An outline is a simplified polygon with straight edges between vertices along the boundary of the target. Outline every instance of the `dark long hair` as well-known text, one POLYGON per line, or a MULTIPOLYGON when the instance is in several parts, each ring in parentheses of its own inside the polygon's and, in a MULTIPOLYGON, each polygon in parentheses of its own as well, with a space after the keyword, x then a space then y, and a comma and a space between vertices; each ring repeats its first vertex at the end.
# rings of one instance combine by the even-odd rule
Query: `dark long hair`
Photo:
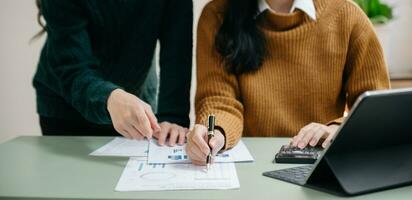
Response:
POLYGON ((40 25, 41 29, 38 33, 35 34, 31 40, 33 41, 34 40, 38 38, 43 35, 46 31, 46 25, 43 23, 42 18, 41 1, 42 0, 35 0, 35 3, 38 10, 37 17, 37 23, 40 25))
POLYGON ((215 45, 218 52, 224 60, 225 66, 228 72, 239 75, 245 73, 255 71, 261 67, 266 53, 265 40, 264 35, 258 27, 258 22, 257 18, 258 12, 258 4, 257 0, 227 0, 223 22, 217 33, 215 40, 215 45))

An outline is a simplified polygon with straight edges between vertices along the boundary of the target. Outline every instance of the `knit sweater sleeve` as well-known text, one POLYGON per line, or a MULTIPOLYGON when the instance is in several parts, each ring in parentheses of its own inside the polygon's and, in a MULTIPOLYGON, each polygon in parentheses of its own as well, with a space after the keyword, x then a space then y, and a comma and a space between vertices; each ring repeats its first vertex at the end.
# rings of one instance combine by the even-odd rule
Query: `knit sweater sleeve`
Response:
POLYGON ((222 60, 215 49, 214 44, 216 32, 220 26, 219 15, 208 4, 203 11, 198 24, 197 41, 197 90, 195 99, 196 123, 204 124, 209 114, 214 114, 216 117, 216 124, 224 133, 226 139, 225 144, 225 149, 229 149, 236 145, 241 137, 243 130, 243 104, 239 101, 240 95, 237 77, 226 72, 223 65, 222 60))
MULTIPOLYGON (((344 74, 344 92, 346 93, 347 105, 350 110, 358 97, 363 93, 370 90, 390 89, 390 85, 387 67, 384 57, 383 50, 377 37, 376 33, 372 24, 367 17, 358 7, 353 7, 355 15, 355 22, 351 33, 344 74)), ((340 118, 328 123, 331 124, 339 124, 343 122, 344 118, 340 118)))

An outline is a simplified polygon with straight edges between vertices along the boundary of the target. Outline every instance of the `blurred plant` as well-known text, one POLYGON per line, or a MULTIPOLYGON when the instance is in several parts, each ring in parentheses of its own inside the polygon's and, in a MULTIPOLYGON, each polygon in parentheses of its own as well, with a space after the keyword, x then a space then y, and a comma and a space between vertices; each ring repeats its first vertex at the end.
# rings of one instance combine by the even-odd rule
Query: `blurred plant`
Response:
POLYGON ((381 0, 354 0, 366 14, 372 22, 372 23, 377 24, 384 24, 393 19, 393 8, 387 4, 381 2, 381 0))

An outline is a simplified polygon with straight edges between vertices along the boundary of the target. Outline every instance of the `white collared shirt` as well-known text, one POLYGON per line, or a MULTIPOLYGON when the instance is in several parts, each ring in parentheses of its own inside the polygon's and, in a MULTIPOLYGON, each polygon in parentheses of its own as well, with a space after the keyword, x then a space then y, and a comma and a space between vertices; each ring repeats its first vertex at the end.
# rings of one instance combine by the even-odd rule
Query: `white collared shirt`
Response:
MULTIPOLYGON (((291 8, 290 13, 294 12, 296 9, 300 9, 302 11, 307 15, 313 20, 316 21, 316 11, 315 6, 313 0, 294 0, 293 4, 291 8)), ((259 0, 259 12, 261 13, 267 10, 269 10, 276 13, 269 5, 266 0, 259 0)))

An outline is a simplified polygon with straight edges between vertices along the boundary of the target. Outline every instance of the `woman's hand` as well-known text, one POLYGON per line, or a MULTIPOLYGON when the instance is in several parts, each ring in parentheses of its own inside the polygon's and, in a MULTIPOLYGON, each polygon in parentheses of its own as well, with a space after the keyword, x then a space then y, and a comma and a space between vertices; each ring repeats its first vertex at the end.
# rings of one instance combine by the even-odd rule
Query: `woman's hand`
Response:
POLYGON ((329 126, 317 123, 310 123, 301 129, 299 133, 294 137, 291 143, 292 146, 296 146, 300 148, 305 148, 308 144, 313 147, 316 146, 323 138, 322 147, 325 148, 330 143, 336 133, 339 126, 334 124, 329 126))
POLYGON ((167 122, 161 122, 160 125, 160 131, 154 132, 154 138, 155 136, 158 140, 158 144, 162 146, 165 145, 167 139, 168 137, 168 145, 171 146, 175 146, 177 142, 178 145, 183 145, 185 142, 187 132, 188 134, 188 129, 180 126, 179 125, 167 122))
POLYGON ((150 105, 144 102, 137 97, 121 89, 115 89, 110 95, 107 101, 107 109, 111 117, 115 130, 125 137, 130 139, 134 139, 141 140, 145 138, 151 139, 154 132, 159 131, 160 127, 157 122, 157 120, 152 110, 150 105))
MULTIPOLYGON (((214 137, 210 140, 208 146, 207 140, 207 136, 208 132, 206 126, 197 124, 193 129, 188 135, 188 143, 186 147, 186 151, 193 164, 198 165, 206 165, 206 159, 210 151, 209 144, 212 149, 212 158, 224 147, 225 142, 225 138, 223 134, 219 130, 215 130, 214 137)), ((212 161, 213 163, 213 158, 212 161)))

